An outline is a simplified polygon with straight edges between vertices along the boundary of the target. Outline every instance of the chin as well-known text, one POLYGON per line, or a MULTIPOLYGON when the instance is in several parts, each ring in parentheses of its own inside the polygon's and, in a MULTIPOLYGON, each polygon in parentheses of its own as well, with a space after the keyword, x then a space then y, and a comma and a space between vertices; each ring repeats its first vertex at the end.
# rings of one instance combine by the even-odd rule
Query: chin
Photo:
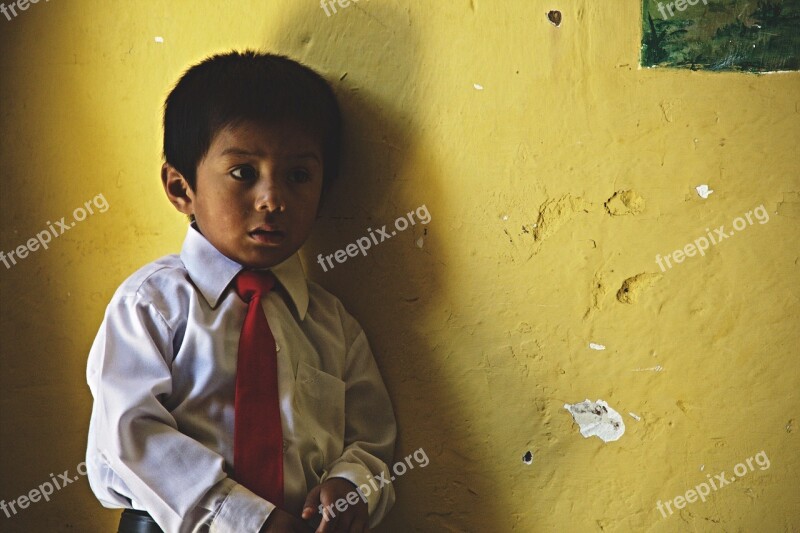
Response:
POLYGON ((288 259, 293 254, 282 251, 275 250, 274 252, 265 254, 258 254, 249 258, 251 260, 242 262, 247 267, 258 269, 270 268, 288 259))

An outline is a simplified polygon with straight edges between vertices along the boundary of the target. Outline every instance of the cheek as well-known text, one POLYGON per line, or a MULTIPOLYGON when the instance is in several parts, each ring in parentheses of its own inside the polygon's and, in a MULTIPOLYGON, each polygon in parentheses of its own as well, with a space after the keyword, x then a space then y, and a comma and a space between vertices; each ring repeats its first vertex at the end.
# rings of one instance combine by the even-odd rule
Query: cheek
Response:
POLYGON ((217 229, 217 233, 227 234, 231 234, 230 230, 235 229, 242 225, 243 221, 246 217, 246 210, 235 203, 233 198, 226 199, 221 195, 213 202, 209 202, 204 205, 203 212, 205 216, 207 226, 210 222, 217 229))
POLYGON ((319 203, 321 199, 321 187, 317 187, 319 188, 309 191, 304 195, 302 199, 304 212, 316 213, 319 203))
POLYGON ((300 205, 298 211, 298 218, 302 223, 304 227, 310 227, 313 223, 316 218, 317 205, 312 199, 308 199, 308 200, 300 205))
POLYGON ((226 224, 232 224, 245 217, 249 214, 251 207, 244 196, 231 191, 219 190, 214 200, 212 209, 215 217, 226 224))

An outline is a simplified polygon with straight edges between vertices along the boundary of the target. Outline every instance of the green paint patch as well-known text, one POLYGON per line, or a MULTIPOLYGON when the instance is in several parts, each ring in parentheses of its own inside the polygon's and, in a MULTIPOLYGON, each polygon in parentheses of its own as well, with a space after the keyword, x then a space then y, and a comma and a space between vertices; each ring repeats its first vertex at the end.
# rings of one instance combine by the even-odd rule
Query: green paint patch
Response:
POLYGON ((691 0, 674 0, 670 1, 642 0, 642 26, 641 65, 647 67, 663 67, 686 68, 695 70, 763 72, 800 70, 800 0, 691 0))

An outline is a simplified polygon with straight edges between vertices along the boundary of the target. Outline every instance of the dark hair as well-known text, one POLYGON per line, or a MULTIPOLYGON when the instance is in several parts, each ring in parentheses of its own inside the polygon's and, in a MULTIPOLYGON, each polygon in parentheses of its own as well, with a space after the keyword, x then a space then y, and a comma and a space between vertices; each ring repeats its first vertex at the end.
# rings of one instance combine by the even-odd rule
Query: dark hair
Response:
POLYGON ((218 132, 226 127, 245 120, 252 120, 261 124, 272 125, 287 121, 297 124, 320 141, 323 158, 323 192, 327 189, 337 176, 339 171, 341 136, 341 117, 336 98, 330 85, 315 71, 285 56, 247 50, 215 55, 189 68, 179 80, 166 99, 164 110, 164 158, 182 174, 194 191, 196 184, 196 170, 218 132))

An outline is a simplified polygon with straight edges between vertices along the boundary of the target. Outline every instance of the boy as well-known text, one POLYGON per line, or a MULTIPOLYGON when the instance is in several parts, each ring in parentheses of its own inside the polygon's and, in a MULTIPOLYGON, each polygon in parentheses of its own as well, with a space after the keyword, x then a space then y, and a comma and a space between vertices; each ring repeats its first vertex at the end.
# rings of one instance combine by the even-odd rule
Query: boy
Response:
POLYGON ((119 532, 315 532, 310 523, 325 515, 316 532, 362 532, 378 523, 394 503, 393 487, 366 483, 375 476, 387 479, 397 431, 391 404, 362 329, 335 297, 305 278, 297 252, 309 234, 323 193, 338 172, 341 118, 333 91, 317 73, 285 57, 251 52, 213 56, 188 70, 169 95, 165 104, 163 186, 170 203, 192 220, 181 253, 161 258, 131 275, 114 294, 88 358, 87 380, 95 400, 90 424, 86 466, 91 487, 104 506, 124 509, 119 532))

